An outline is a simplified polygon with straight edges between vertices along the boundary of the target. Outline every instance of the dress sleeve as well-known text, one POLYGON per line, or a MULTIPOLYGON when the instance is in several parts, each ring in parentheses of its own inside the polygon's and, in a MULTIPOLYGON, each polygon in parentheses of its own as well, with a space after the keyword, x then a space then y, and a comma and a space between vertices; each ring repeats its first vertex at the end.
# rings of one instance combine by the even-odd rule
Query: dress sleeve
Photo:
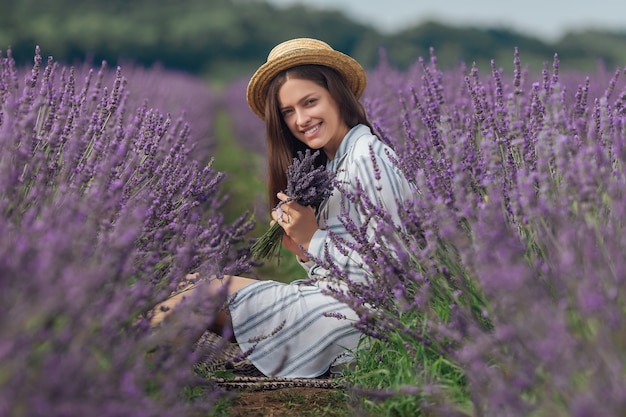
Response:
POLYGON ((315 262, 313 260, 309 260, 305 262, 300 259, 299 256, 296 255, 296 261, 308 274, 311 269, 311 268, 315 266, 315 262))

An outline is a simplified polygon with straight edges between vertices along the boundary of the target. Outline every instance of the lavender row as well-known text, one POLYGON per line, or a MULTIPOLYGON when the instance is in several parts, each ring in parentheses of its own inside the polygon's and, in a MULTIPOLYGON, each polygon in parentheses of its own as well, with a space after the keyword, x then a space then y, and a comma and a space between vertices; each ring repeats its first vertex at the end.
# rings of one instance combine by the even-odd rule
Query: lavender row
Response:
MULTIPOLYGON (((145 68, 131 63, 123 63, 124 75, 128 85, 128 108, 136 108, 142 105, 145 101, 149 101, 150 107, 158 109, 171 113, 171 117, 184 119, 190 126, 188 145, 194 147, 189 156, 202 163, 207 162, 216 151, 216 141, 214 137, 214 121, 220 98, 217 92, 212 91, 207 82, 201 78, 185 72, 166 69, 158 65, 149 68, 145 68)), ((112 85, 116 76, 116 69, 104 67, 102 81, 103 85, 112 85)), ((85 75, 92 68, 88 65, 84 64, 75 71, 85 75)))
MULTIPOLYGON (((626 91, 623 68, 611 71, 601 68, 590 76, 560 69, 558 57, 539 74, 529 73, 523 66, 519 53, 515 50, 513 74, 504 74, 494 61, 491 72, 483 75, 474 66, 451 71, 439 70, 435 54, 402 73, 384 64, 371 73, 365 103, 378 134, 397 150, 398 164, 416 187, 415 199, 401 209, 402 225, 393 225, 390 214, 358 193, 352 196, 371 217, 379 230, 374 241, 366 241, 357 227, 352 227, 354 242, 372 276, 368 285, 351 284, 349 292, 336 295, 352 305, 361 315, 359 326, 365 332, 383 340, 390 332, 401 333, 409 342, 425 344, 464 370, 473 415, 504 416, 548 415, 555 416, 622 415, 626 411, 624 362, 626 318, 626 239, 625 235, 626 91), (415 313, 421 318, 417 327, 408 327, 402 318, 415 313)), ((422 408, 430 415, 449 415, 454 405, 439 381, 421 381, 422 408)))
MULTIPOLYGON (((211 408, 217 394, 192 403, 184 395, 186 387, 203 383, 191 372, 198 356, 190 339, 172 347, 172 335, 151 331, 149 324, 153 306, 178 288, 189 272, 199 272, 201 276, 248 271, 246 237, 251 225, 244 216, 229 225, 220 214, 222 174, 197 158, 195 142, 205 141, 212 122, 212 98, 188 88, 171 95, 161 88, 171 80, 170 90, 189 84, 161 73, 132 72, 129 80, 119 70, 62 67, 50 59, 45 63, 37 50, 33 69, 24 77, 20 75, 9 53, 0 58, 0 282, 3 316, 0 325, 0 415, 49 415, 158 416, 188 415, 211 408), (192 118, 202 120, 195 131, 183 118, 162 113, 144 99, 151 98, 175 114, 193 99, 192 118)), ((221 300, 204 300, 195 304, 210 322, 221 300)))
POLYGON ((223 92, 221 97, 224 108, 230 116, 234 135, 238 143, 255 154, 265 157, 265 123, 253 113, 248 106, 246 100, 246 90, 248 82, 248 78, 241 78, 231 82, 223 92))

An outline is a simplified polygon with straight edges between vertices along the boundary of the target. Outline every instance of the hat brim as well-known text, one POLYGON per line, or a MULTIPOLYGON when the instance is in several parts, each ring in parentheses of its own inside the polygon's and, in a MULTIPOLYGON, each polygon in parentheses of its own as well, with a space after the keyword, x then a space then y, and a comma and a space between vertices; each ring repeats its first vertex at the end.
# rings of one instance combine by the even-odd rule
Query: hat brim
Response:
POLYGON ((361 65, 351 57, 336 50, 312 49, 303 48, 288 52, 262 65, 251 78, 247 88, 246 98, 250 107, 261 119, 265 119, 265 103, 268 86, 273 78, 286 69, 301 65, 311 64, 329 67, 337 71, 345 80, 348 86, 358 100, 365 90, 367 79, 365 71, 361 65))

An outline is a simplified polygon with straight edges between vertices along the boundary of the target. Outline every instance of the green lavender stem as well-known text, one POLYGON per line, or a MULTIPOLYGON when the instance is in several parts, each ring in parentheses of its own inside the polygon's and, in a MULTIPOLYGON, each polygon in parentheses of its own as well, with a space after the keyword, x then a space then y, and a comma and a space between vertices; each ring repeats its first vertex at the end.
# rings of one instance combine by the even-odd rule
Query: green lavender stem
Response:
POLYGON ((269 260, 278 255, 284 233, 284 229, 276 222, 255 242, 251 248, 252 254, 258 259, 265 259, 269 260))

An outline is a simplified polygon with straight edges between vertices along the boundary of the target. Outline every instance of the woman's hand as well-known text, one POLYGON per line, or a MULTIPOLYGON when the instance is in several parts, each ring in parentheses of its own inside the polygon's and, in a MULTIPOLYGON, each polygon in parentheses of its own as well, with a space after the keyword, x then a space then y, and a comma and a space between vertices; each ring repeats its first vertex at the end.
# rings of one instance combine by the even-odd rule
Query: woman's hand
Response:
MULTIPOLYGON (((311 238, 318 228, 317 222, 313 208, 309 206, 302 206, 295 201, 291 201, 281 205, 279 210, 272 211, 272 216, 281 226, 285 232, 282 242, 287 249, 298 256, 303 261, 309 260, 300 247, 301 245, 305 251, 308 250, 311 238)), ((288 200, 289 196, 278 192, 277 197, 282 201, 288 200)))

